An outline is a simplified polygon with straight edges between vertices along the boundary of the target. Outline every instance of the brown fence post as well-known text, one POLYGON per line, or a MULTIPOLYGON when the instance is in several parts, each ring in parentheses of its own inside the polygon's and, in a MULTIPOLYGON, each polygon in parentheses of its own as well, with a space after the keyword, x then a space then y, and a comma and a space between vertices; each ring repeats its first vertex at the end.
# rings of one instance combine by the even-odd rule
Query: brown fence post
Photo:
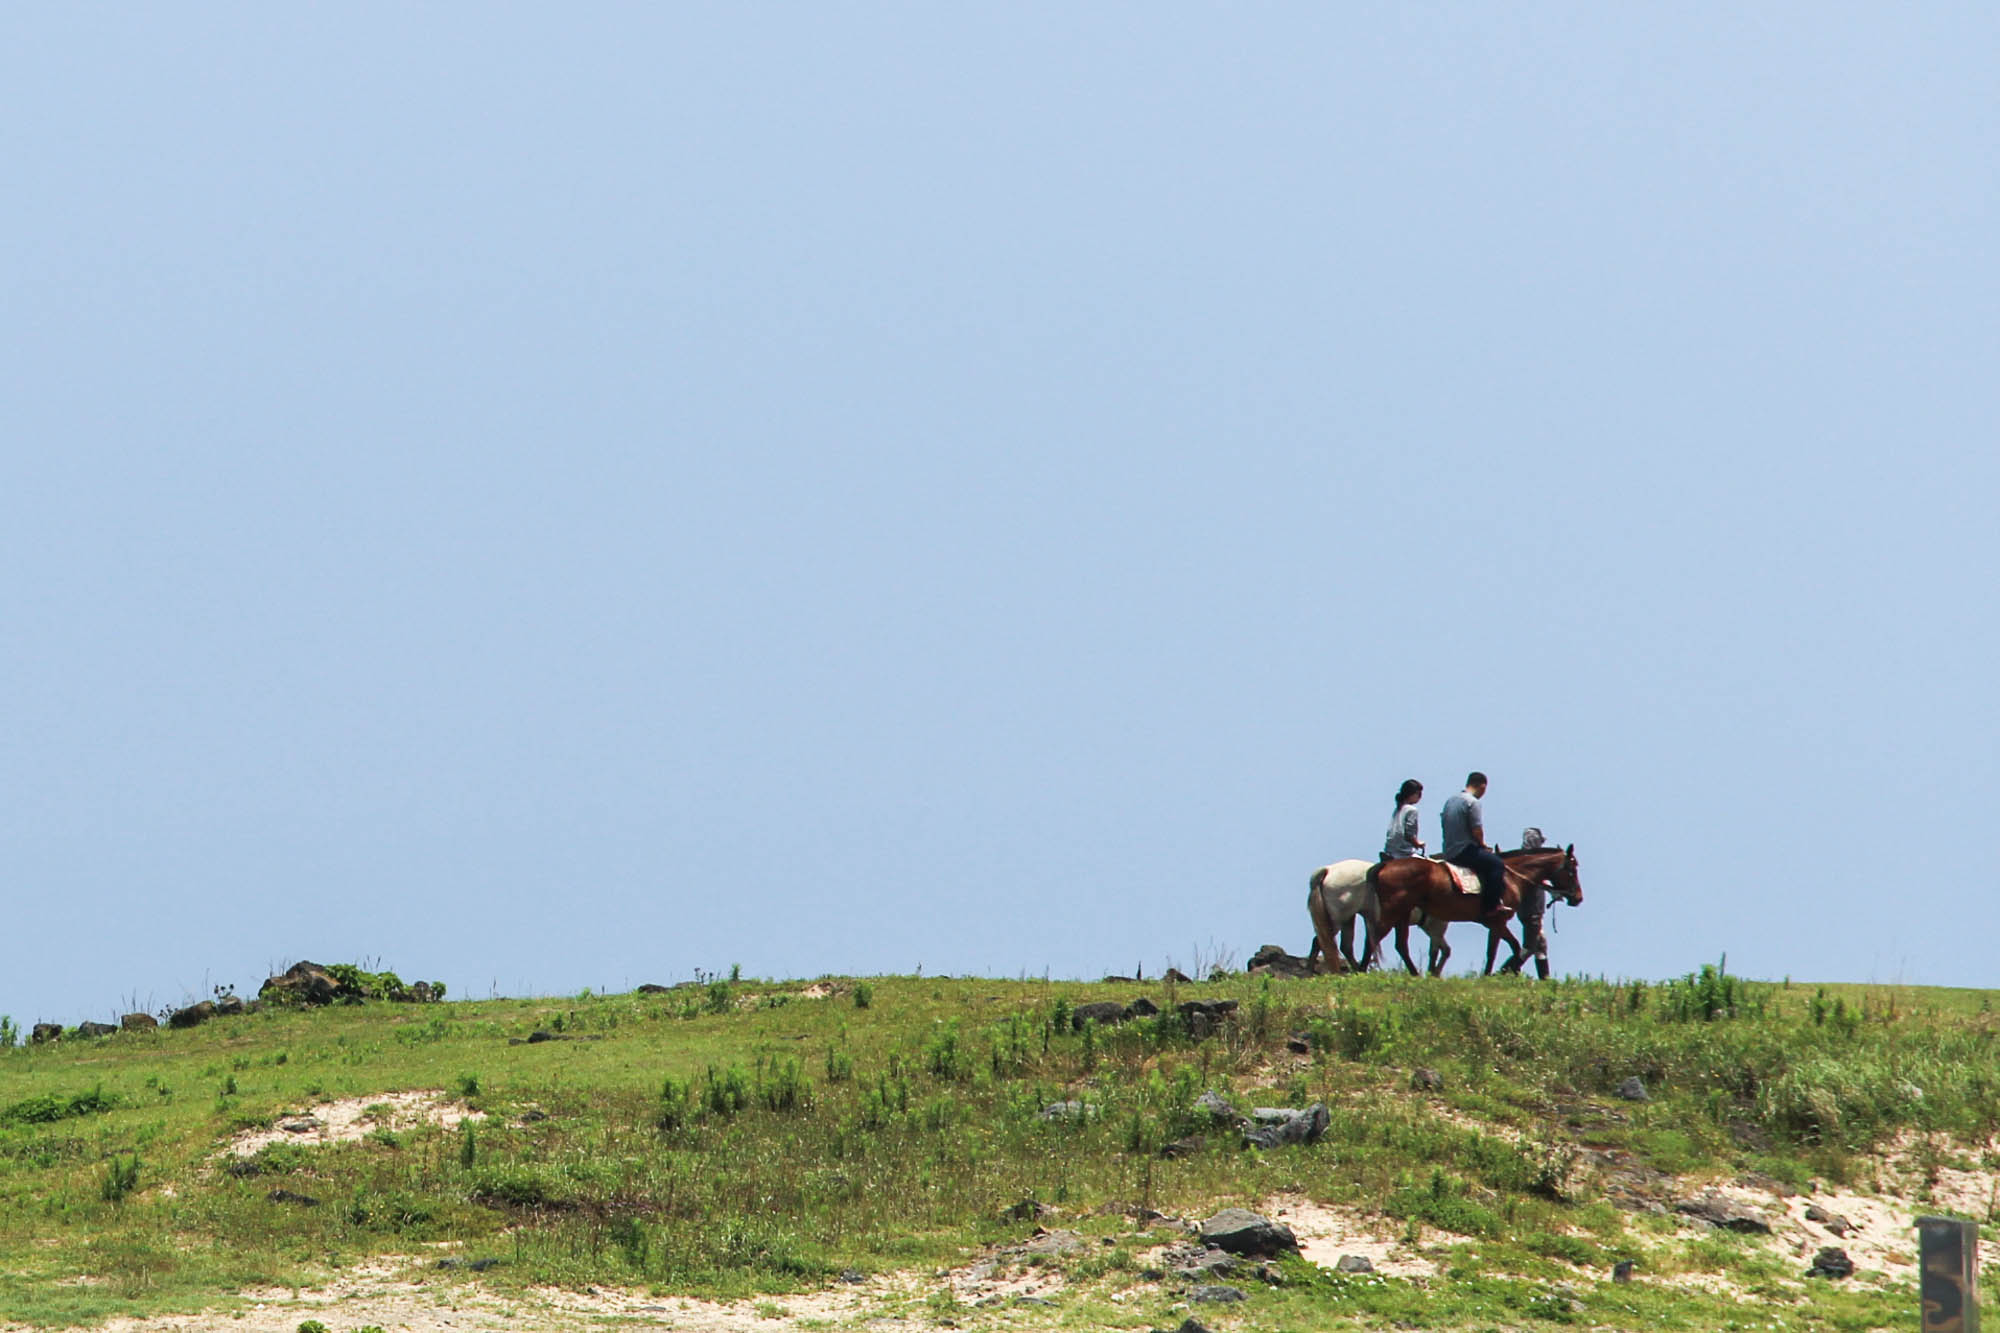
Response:
POLYGON ((1979 1333, 1977 1258, 1978 1230, 1976 1223, 1953 1218, 1925 1217, 1917 1219, 1920 1243, 1920 1267, 1921 1329, 1926 1333, 1979 1333))

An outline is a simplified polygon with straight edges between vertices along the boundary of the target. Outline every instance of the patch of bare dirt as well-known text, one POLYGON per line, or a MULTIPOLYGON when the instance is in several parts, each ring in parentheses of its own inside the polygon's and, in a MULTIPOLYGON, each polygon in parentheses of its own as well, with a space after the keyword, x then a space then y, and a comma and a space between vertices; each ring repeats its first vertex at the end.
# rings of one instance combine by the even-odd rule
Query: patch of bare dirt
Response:
POLYGON ((1366 1257, 1377 1272, 1396 1278, 1430 1278, 1438 1272, 1436 1263, 1416 1249, 1391 1236, 1382 1220, 1370 1218, 1359 1210, 1316 1203, 1299 1196, 1276 1196, 1257 1210, 1290 1228, 1299 1241, 1302 1257, 1317 1265, 1332 1269, 1345 1254, 1366 1257))
POLYGON ((265 1147, 280 1142, 324 1144, 359 1141, 376 1128, 400 1130, 428 1124, 450 1129, 467 1120, 484 1119, 485 1112, 474 1111, 451 1101, 445 1092, 433 1090, 368 1095, 318 1104, 301 1114, 281 1116, 270 1128, 244 1131, 231 1139, 228 1152, 237 1157, 251 1157, 265 1147))
MULTIPOLYGON (((323 1285, 294 1293, 290 1288, 245 1291, 245 1309, 143 1318, 118 1317, 95 1326, 102 1333, 293 1333, 304 1319, 318 1319, 338 1328, 376 1325, 395 1333, 583 1333, 604 1327, 673 1329, 683 1333, 783 1333, 806 1324, 866 1324, 876 1301, 890 1292, 877 1282, 819 1292, 731 1303, 654 1296, 644 1292, 595 1288, 581 1292, 536 1287, 523 1294, 490 1291, 474 1283, 426 1280, 431 1260, 378 1261, 352 1269, 323 1285)), ((897 1320, 899 1331, 931 1327, 923 1320, 897 1320)), ((31 1333, 20 1326, 0 1326, 0 1333, 31 1333)))

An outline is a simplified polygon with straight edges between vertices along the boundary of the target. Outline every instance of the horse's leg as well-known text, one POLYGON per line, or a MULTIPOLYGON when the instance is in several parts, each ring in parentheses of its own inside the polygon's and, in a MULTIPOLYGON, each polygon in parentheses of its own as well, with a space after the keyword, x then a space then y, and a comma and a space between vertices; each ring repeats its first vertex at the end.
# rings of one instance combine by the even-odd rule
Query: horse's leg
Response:
POLYGON ((1361 966, 1354 953, 1354 945, 1356 930, 1356 917, 1351 915, 1341 928, 1339 944, 1341 952, 1351 968, 1357 968, 1361 966))
POLYGON ((1334 926, 1325 902, 1324 886, 1316 879, 1308 898, 1309 915, 1314 925, 1314 938, 1308 957, 1313 971, 1327 970, 1338 974, 1342 969, 1341 960, 1334 951, 1334 926))
POLYGON ((1505 922, 1495 924, 1492 928, 1494 934, 1500 939, 1504 939, 1510 950, 1510 957, 1502 967, 1503 974, 1518 974, 1527 957, 1527 951, 1522 942, 1515 937, 1505 922))
POLYGON ((1395 928, 1395 947, 1411 976, 1419 975, 1419 970, 1410 955, 1407 946, 1408 942, 1409 924, 1405 922, 1395 928))
POLYGON ((1499 932, 1489 929, 1487 943, 1484 969, 1482 975, 1489 976, 1493 974, 1498 948, 1502 940, 1499 932))
POLYGON ((1441 976, 1452 952, 1446 938, 1448 923, 1440 921, 1435 923, 1437 927, 1430 934, 1430 950, 1428 962, 1428 975, 1434 977, 1441 976))

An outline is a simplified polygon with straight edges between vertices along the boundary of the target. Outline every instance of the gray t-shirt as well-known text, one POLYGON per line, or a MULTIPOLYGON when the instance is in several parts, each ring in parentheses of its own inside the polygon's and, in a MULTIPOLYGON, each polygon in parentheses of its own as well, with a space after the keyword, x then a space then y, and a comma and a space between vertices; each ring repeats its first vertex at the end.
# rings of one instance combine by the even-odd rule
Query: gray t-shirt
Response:
POLYGON ((1443 834, 1443 856, 1449 859, 1477 845, 1473 831, 1484 828, 1480 801, 1462 790, 1447 799, 1441 811, 1443 834))
POLYGON ((1418 854, 1416 845, 1420 838, 1420 822, 1417 808, 1413 803, 1398 806, 1388 830, 1382 854, 1382 860, 1407 858, 1418 854))

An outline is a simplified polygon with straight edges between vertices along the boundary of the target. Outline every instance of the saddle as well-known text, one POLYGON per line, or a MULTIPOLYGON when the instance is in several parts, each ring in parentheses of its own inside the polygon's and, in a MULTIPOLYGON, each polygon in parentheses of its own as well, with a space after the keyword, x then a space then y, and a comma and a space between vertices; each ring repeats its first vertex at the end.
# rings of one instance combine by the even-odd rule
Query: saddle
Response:
POLYGON ((1470 869, 1447 862, 1441 857, 1431 856, 1426 859, 1442 867, 1453 876, 1461 893, 1477 895, 1482 889, 1476 873, 1470 869))

